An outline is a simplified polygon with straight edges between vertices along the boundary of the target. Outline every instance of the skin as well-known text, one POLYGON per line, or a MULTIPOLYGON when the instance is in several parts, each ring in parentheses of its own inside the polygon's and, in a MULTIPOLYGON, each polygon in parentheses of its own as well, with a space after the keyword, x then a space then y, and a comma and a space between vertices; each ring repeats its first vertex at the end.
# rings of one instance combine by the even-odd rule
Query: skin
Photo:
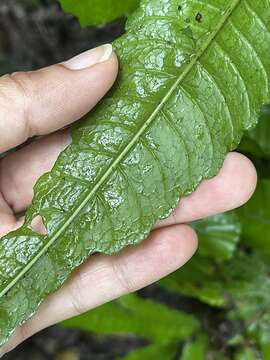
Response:
MULTIPOLYGON (((239 207, 251 197, 256 185, 256 172, 251 162, 243 155, 231 152, 227 157, 221 170, 215 178, 203 182, 193 194, 182 199, 174 214, 168 219, 156 224, 148 239, 138 246, 127 248, 115 256, 95 255, 73 273, 63 287, 44 301, 35 316, 15 331, 10 341, 0 351, 0 356, 11 350, 24 340, 42 329, 58 322, 86 311, 125 294, 133 292, 154 282, 183 266, 197 250, 197 235, 187 223, 191 221, 239 207)), ((33 185, 40 176, 51 169, 58 155, 70 142, 69 129, 59 130, 77 120, 89 111, 105 95, 116 79, 118 66, 116 57, 113 53, 109 60, 80 70, 71 70, 60 64, 31 73, 17 73, 0 77, 0 152, 4 152, 22 143, 30 137, 37 135, 41 136, 38 140, 20 150, 5 157, 0 163, 0 236, 22 225, 22 220, 17 221, 15 214, 25 210, 31 203, 33 192, 33 185)))

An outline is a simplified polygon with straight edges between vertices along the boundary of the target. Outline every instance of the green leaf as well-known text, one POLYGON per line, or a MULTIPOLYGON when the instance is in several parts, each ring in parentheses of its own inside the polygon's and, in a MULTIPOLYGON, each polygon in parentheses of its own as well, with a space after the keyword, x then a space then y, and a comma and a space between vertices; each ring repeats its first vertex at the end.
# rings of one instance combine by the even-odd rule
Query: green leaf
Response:
POLYGON ((77 1, 71 0, 59 0, 63 10, 74 15, 79 18, 81 26, 96 25, 103 24, 109 22, 118 18, 129 14, 136 9, 139 5, 139 0, 81 0, 77 1))
POLYGON ((250 254, 240 253, 223 269, 226 274, 226 283, 224 284, 227 294, 231 299, 234 306, 231 308, 229 318, 242 324, 243 329, 243 333, 249 340, 256 341, 257 345, 261 346, 270 342, 270 315, 269 311, 270 303, 270 286, 269 267, 270 259, 269 255, 256 252, 250 254))
POLYGON ((236 360, 258 360, 258 358, 252 350, 253 349, 246 349, 236 354, 237 355, 233 358, 236 360))
POLYGON ((177 352, 177 344, 154 344, 147 347, 133 351, 124 357, 121 357, 121 360, 151 360, 155 359, 170 360, 174 359, 177 352))
POLYGON ((255 193, 249 202, 237 211, 237 212, 240 217, 243 227, 243 241, 247 244, 256 248, 260 248, 270 253, 270 180, 264 179, 258 182, 257 188, 255 193))
POLYGON ((218 263, 222 263, 231 259, 236 249, 236 246, 240 239, 241 229, 241 225, 238 216, 232 212, 230 213, 222 214, 207 218, 203 220, 197 221, 192 224, 194 228, 197 232, 199 237, 199 250, 195 257, 180 271, 168 277, 160 282, 161 286, 167 289, 196 298, 213 306, 224 306, 226 303, 226 297, 224 291, 224 286, 219 276, 222 271, 218 271, 218 263))
POLYGON ((170 291, 186 295, 187 296, 196 298, 212 306, 216 306, 218 307, 225 306, 227 302, 224 286, 219 276, 217 265, 208 258, 203 258, 197 255, 187 263, 181 270, 176 272, 159 282, 160 286, 170 291))
POLYGON ((239 219, 236 214, 231 212, 232 213, 221 214, 205 219, 197 221, 192 224, 194 228, 197 232, 199 237, 199 254, 203 256, 210 256, 218 262, 222 262, 231 259, 236 249, 236 245, 240 242, 241 228, 241 224, 239 219))
POLYGON ((206 336, 200 336, 192 342, 187 342, 185 345, 183 349, 182 354, 179 360, 205 360, 209 357, 207 356, 208 344, 208 340, 206 336))
MULTIPOLYGON (((255 299, 255 302, 249 299, 249 303, 247 300, 244 308, 246 308, 245 312, 241 311, 240 316, 245 319, 247 325, 247 329, 249 338, 253 338, 261 349, 263 353, 270 353, 270 315, 267 306, 269 306, 269 302, 263 300, 263 304, 259 304, 259 300, 255 299), (247 318, 247 314, 251 314, 252 318, 247 318)), ((239 315, 234 313, 234 316, 239 315)))
POLYGON ((195 189, 202 179, 213 177, 221 167, 226 153, 238 144, 245 129, 251 128, 256 122, 262 104, 270 102, 269 95, 270 61, 269 53, 270 37, 268 12, 270 8, 269 0, 221 0, 215 4, 190 0, 181 4, 175 0, 143 0, 140 7, 128 21, 126 34, 113 45, 120 58, 120 74, 117 84, 104 101, 82 122, 73 129, 73 142, 60 156, 51 172, 43 176, 36 185, 33 203, 27 212, 24 226, 2 238, 0 242, 0 345, 6 341, 15 328, 31 316, 45 297, 60 287, 73 269, 79 265, 91 254, 98 252, 111 254, 130 244, 137 244, 147 236, 155 223, 171 214, 182 195, 187 195, 195 189), (36 233, 31 225, 40 215, 47 230, 47 235, 36 233))
POLYGON ((265 105, 262 109, 260 119, 259 117, 258 125, 253 129, 246 133, 246 135, 244 136, 240 145, 238 148, 240 152, 248 153, 254 156, 261 158, 269 158, 270 154, 270 143, 269 139, 270 133, 270 105, 265 105))
POLYGON ((269 359, 270 357, 270 342, 266 343, 263 343, 261 346, 261 350, 263 355, 263 359, 269 359))
POLYGON ((70 328, 76 328, 87 331, 92 331, 101 334, 128 334, 140 336, 153 341, 160 343, 171 341, 175 339, 181 340, 189 337, 197 331, 199 327, 198 321, 192 316, 176 310, 170 309, 164 305, 151 300, 140 298, 134 294, 123 297, 116 301, 112 302, 78 317, 65 321, 63 325, 70 328))
POLYGON ((269 267, 270 259, 269 255, 256 252, 248 254, 239 251, 230 261, 213 266, 211 272, 211 258, 202 258, 198 255, 193 259, 181 270, 176 272, 160 282, 161 286, 172 291, 194 297, 204 302, 213 306, 222 306, 225 319, 235 326, 235 334, 231 334, 232 338, 227 342, 227 346, 238 348, 249 342, 255 345, 265 353, 269 352, 270 336, 270 286, 269 267))
POLYGON ((270 155, 270 105, 263 107, 261 116, 259 120, 258 124, 255 129, 251 130, 249 133, 249 137, 257 144, 267 157, 269 157, 270 155))
POLYGON ((245 135, 247 136, 244 136, 240 144, 237 149, 238 151, 242 153, 247 154, 254 157, 262 158, 264 159, 266 155, 265 154, 260 147, 255 141, 251 139, 249 135, 245 135))
POLYGON ((270 259, 259 253, 254 253, 250 255, 243 253, 239 253, 224 269, 226 272, 226 278, 227 282, 226 286, 227 290, 231 293, 234 300, 238 305, 238 314, 241 314, 242 318, 248 320, 252 320, 252 313, 259 310, 263 314, 270 305, 270 278, 268 274, 268 264, 270 259))

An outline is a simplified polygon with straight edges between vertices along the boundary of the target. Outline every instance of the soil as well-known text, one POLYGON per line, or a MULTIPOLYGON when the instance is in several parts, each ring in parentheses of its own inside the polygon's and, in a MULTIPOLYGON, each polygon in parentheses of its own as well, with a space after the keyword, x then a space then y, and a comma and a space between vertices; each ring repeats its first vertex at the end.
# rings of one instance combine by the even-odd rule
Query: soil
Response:
POLYGON ((4 357, 4 360, 114 360, 124 355, 134 349, 146 344, 145 340, 140 340, 132 337, 128 337, 97 336, 75 330, 65 329, 59 326, 54 326, 34 336, 16 349, 4 357))
POLYGON ((2 73, 24 70, 31 70, 62 61, 67 59, 82 51, 111 41, 120 36, 124 28, 124 20, 113 23, 105 27, 81 29, 79 23, 71 16, 62 12, 55 1, 42 1, 45 5, 34 7, 21 5, 19 1, 13 0, 1 0, 0 7, 0 72, 2 73))

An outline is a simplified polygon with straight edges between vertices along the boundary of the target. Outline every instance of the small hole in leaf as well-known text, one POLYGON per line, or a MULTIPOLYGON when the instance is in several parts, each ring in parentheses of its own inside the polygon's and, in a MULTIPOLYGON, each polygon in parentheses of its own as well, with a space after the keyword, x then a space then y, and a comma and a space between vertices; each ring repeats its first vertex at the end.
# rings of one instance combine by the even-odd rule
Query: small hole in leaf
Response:
POLYGON ((31 225, 31 229, 35 232, 40 235, 47 235, 48 233, 43 221, 43 219, 41 215, 38 215, 32 220, 31 225))

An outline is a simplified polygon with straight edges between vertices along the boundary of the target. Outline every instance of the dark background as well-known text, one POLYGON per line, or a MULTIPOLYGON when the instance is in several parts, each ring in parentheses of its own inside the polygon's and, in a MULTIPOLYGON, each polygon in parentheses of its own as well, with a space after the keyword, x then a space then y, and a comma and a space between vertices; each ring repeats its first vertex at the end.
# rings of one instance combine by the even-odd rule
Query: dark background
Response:
POLYGON ((35 5, 35 0, 1 0, 0 5, 0 73, 22 70, 31 70, 65 60, 80 52, 104 43, 110 42, 121 34, 123 30, 124 21, 119 21, 105 27, 81 29, 79 24, 73 17, 63 13, 55 1, 45 0, 41 1, 42 5, 35 5))

